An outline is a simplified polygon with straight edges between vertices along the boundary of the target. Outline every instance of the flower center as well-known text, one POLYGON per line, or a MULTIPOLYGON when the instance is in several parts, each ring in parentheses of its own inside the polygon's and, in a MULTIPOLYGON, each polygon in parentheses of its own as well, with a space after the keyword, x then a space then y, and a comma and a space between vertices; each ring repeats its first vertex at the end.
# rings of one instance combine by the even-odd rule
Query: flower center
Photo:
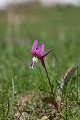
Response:
POLYGON ((38 58, 37 57, 33 57, 32 60, 31 65, 30 63, 30 68, 34 69, 36 67, 38 60, 38 58))

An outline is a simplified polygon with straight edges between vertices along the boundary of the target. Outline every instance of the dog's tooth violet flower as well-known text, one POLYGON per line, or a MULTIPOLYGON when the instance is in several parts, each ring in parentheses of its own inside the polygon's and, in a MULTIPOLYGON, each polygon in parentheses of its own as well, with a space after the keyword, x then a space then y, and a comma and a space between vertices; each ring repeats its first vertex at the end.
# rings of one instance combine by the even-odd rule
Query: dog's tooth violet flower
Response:
POLYGON ((35 40, 32 47, 31 52, 31 53, 33 56, 32 61, 30 65, 30 68, 34 69, 38 61, 38 58, 40 60, 44 69, 45 70, 48 81, 48 83, 49 83, 52 95, 52 98, 54 106, 58 109, 57 102, 56 102, 54 93, 52 87, 48 73, 48 72, 46 68, 45 62, 44 61, 44 57, 48 55, 52 50, 52 49, 47 52, 48 53, 43 54, 44 52, 44 43, 43 43, 38 46, 38 42, 39 41, 35 40))
POLYGON ((43 58, 49 54, 52 50, 52 49, 47 52, 48 53, 43 54, 44 52, 44 43, 43 43, 38 46, 38 42, 39 41, 35 40, 32 47, 31 52, 31 53, 33 56, 32 61, 30 65, 30 68, 34 69, 38 61, 38 59, 40 59, 43 66, 44 63, 43 58))

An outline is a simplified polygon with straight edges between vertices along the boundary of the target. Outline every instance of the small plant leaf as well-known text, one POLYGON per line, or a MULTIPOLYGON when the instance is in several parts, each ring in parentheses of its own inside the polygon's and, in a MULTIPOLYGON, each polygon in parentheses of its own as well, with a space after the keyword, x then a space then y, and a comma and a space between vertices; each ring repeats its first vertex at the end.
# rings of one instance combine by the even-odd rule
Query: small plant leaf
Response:
POLYGON ((56 94, 57 101, 61 103, 63 94, 64 94, 65 87, 66 87, 70 79, 74 73, 78 68, 78 66, 74 66, 76 67, 73 67, 69 70, 64 73, 59 81, 57 85, 56 94))

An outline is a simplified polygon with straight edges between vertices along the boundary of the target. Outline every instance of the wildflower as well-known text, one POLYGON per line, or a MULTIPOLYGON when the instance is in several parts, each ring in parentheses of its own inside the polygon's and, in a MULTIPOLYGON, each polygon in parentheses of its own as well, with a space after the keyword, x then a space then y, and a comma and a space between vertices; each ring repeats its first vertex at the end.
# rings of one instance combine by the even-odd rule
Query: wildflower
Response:
POLYGON ((31 53, 33 56, 32 61, 30 65, 30 68, 34 69, 38 61, 38 58, 40 60, 45 71, 48 81, 48 82, 50 86, 52 97, 53 103, 57 110, 58 108, 58 107, 55 97, 52 86, 50 80, 47 69, 46 68, 45 62, 44 61, 44 57, 48 55, 52 50, 52 49, 48 51, 48 52, 44 54, 44 43, 43 43, 38 46, 38 42, 39 41, 35 40, 32 47, 31 53))
POLYGON ((33 56, 32 61, 30 65, 30 68, 34 69, 35 68, 38 61, 38 59, 40 59, 42 64, 42 66, 44 66, 44 62, 43 58, 49 54, 52 50, 52 49, 48 51, 48 52, 44 54, 44 43, 43 43, 38 46, 38 42, 39 41, 35 40, 32 47, 31 52, 31 53, 33 56))

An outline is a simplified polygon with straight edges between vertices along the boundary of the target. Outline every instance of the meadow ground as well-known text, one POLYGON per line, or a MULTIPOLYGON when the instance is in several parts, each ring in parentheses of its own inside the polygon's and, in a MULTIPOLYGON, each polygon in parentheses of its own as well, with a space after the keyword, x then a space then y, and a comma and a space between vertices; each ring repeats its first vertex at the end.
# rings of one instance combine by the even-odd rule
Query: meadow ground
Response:
MULTIPOLYGON (((19 22, 19 26, 18 24, 19 29, 13 27, 12 25, 10 42, 9 44, 7 40, 9 36, 7 36, 7 29, 8 25, 7 16, 7 12, 3 11, 0 12, 0 120, 6 120, 7 118, 11 120, 13 119, 15 120, 19 119, 24 120, 23 116, 28 117, 25 119, 34 120, 40 119, 45 116, 44 120, 48 118, 52 120, 53 119, 57 120, 56 115, 54 115, 54 109, 52 105, 43 102, 44 97, 49 96, 49 92, 50 90, 44 70, 41 65, 40 61, 38 61, 38 63, 37 68, 33 70, 29 68, 29 65, 32 59, 31 53, 30 53, 33 42, 36 38, 41 43, 45 43, 45 52, 49 50, 51 48, 53 48, 53 52, 48 56, 45 58, 45 62, 50 76, 52 85, 55 92, 56 86, 56 84, 61 77, 62 75, 67 69, 77 65, 80 66, 80 8, 67 7, 61 8, 62 7, 53 8, 49 8, 35 7, 37 8, 32 8, 16 9, 16 13, 20 16, 17 18, 19 22)), ((66 91, 64 96, 63 103, 62 115, 61 120, 80 120, 80 97, 79 97, 80 93, 78 95, 79 98, 77 98, 77 92, 79 91, 80 92, 80 73, 79 68, 71 77, 70 81, 65 91, 66 91), (78 91, 76 89, 77 87, 77 79, 78 77, 78 91), (78 76, 77 74, 78 71, 78 76), (68 99, 67 101, 65 100, 68 99)))

